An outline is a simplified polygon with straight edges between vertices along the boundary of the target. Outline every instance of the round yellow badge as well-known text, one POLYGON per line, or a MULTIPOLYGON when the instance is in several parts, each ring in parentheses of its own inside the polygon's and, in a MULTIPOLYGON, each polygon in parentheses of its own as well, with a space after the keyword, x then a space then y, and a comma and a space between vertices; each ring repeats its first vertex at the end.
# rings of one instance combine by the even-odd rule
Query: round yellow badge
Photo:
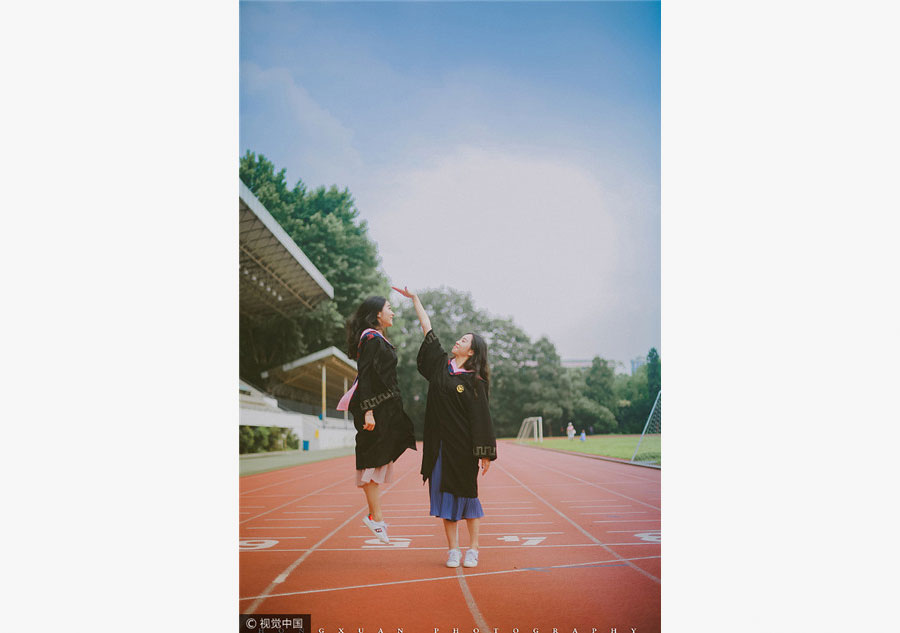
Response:
POLYGON ((456 388, 457 392, 459 393, 463 393, 464 389, 464 386, 462 385, 458 385, 456 388))

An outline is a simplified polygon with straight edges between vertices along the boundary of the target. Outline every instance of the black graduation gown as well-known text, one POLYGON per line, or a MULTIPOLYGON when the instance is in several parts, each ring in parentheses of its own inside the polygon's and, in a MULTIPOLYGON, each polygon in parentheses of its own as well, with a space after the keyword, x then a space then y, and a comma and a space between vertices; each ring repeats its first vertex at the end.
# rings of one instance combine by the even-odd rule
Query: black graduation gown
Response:
POLYGON ((430 477, 440 449, 442 462, 441 491, 464 497, 477 498, 478 460, 486 456, 492 460, 497 458, 495 437, 490 414, 486 382, 472 373, 450 374, 449 359, 433 330, 428 332, 420 348, 417 358, 418 372, 429 381, 425 419, 423 457, 421 473, 424 481, 430 477))
POLYGON ((370 334, 365 337, 359 348, 357 362, 358 372, 357 387, 347 407, 353 416, 356 431, 356 469, 377 468, 397 459, 408 448, 416 450, 413 423, 404 410, 396 373, 397 357, 393 346, 380 336, 370 334), (374 410, 375 426, 372 431, 363 430, 365 411, 374 410))

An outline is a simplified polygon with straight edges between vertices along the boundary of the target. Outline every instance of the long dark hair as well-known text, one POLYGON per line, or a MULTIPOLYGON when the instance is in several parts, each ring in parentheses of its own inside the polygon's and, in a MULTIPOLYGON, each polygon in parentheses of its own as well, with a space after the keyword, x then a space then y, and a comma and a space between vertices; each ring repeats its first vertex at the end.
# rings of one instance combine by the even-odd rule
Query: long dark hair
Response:
POLYGON ((465 362, 462 368, 474 371, 476 376, 486 382, 486 390, 489 394, 490 384, 490 369, 488 359, 488 347, 484 338, 477 334, 470 332, 472 339, 470 348, 474 353, 465 362))
POLYGON ((364 301, 347 321, 346 325, 347 333, 347 356, 354 361, 357 357, 358 346, 360 337, 363 331, 368 328, 377 329, 379 328, 377 317, 378 313, 382 311, 387 300, 386 298, 379 296, 371 296, 364 301))

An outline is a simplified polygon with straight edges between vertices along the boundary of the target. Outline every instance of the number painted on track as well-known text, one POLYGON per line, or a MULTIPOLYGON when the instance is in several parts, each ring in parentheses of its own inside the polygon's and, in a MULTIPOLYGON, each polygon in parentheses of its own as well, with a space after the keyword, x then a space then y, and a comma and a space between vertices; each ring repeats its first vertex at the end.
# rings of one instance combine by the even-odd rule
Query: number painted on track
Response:
POLYGON ((636 537, 644 541, 650 542, 661 543, 661 532, 644 532, 635 534, 635 538, 636 537))
POLYGON ((243 540, 239 542, 239 551, 246 551, 266 549, 278 544, 279 541, 275 540, 243 540))
POLYGON ((512 535, 507 536, 499 537, 497 540, 507 542, 518 542, 522 541, 523 546, 537 545, 546 539, 546 537, 523 537, 523 540, 518 536, 512 535))
POLYGON ((409 547, 411 540, 408 538, 396 537, 398 538, 391 538, 389 544, 382 543, 379 539, 375 538, 365 540, 365 544, 361 547, 364 549, 380 549, 401 548, 405 548, 409 547))

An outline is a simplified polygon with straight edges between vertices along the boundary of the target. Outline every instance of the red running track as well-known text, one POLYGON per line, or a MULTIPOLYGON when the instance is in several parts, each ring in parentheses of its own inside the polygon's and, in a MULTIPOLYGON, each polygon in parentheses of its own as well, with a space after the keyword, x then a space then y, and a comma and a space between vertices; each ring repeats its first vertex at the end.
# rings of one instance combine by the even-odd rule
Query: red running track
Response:
MULTIPOLYGON (((382 487, 382 505, 392 544, 381 545, 361 522, 367 508, 362 491, 355 487, 354 457, 350 456, 246 477, 240 479, 240 614, 311 614, 312 632, 337 633, 455 633, 487 632, 506 633, 573 633, 652 633, 660 630, 660 471, 502 442, 488 474, 478 482, 485 515, 481 525, 479 565, 475 568, 445 568, 447 545, 440 519, 429 516, 428 492, 419 475, 421 451, 405 453, 395 465, 393 482, 382 487)), ((468 531, 463 521, 459 527, 461 548, 468 546, 468 531)))

